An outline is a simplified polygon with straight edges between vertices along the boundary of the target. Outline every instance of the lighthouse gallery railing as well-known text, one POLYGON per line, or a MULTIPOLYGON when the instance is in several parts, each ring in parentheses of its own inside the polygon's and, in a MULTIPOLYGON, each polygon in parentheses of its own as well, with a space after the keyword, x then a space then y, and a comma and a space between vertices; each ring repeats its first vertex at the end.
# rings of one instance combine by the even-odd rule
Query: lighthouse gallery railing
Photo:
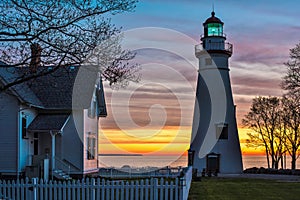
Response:
POLYGON ((233 45, 231 43, 215 42, 209 42, 211 43, 206 43, 206 45, 204 48, 203 43, 199 44, 195 46, 195 53, 199 53, 204 50, 224 50, 230 53, 231 55, 233 51, 233 45))

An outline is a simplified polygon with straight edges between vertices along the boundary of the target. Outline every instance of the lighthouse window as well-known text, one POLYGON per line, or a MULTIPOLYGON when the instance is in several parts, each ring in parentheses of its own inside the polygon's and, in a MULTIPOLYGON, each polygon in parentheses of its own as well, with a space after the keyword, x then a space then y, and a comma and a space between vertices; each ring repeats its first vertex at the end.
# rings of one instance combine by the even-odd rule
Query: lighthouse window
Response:
POLYGON ((217 124, 216 127, 216 135, 217 139, 222 140, 227 140, 228 138, 228 124, 217 124))
POLYGON ((88 160, 92 160, 95 159, 96 151, 96 139, 93 133, 88 133, 90 134, 87 138, 87 158, 88 160))
POLYGON ((205 61, 205 65, 212 65, 212 59, 210 58, 206 58, 205 61))
POLYGON ((222 36, 223 34, 223 29, 222 24, 214 23, 210 23, 212 24, 208 24, 208 36, 222 36))

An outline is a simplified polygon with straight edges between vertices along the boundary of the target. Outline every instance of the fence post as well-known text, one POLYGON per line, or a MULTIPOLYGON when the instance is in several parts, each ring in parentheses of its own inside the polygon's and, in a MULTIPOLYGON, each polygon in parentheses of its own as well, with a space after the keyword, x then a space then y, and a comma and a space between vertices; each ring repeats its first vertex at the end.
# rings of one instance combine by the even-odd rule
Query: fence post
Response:
POLYGON ((12 187, 10 179, 9 181, 8 179, 6 187, 7 193, 7 198, 10 199, 11 197, 11 193, 12 187))
MULTIPOLYGON (((144 191, 145 185, 144 180, 140 180, 140 195, 139 193, 140 199, 144 199, 144 191)), ((138 197, 137 198, 138 200, 138 197)))
POLYGON ((86 180, 85 182, 84 177, 81 181, 81 190, 82 188, 81 193, 81 198, 82 200, 86 200, 85 195, 86 189, 85 191, 86 186, 85 184, 86 180))
POLYGON ((53 199, 53 192, 52 187, 53 189, 53 183, 51 179, 48 184, 49 188, 48 186, 49 196, 49 200, 52 199, 53 199))
POLYGON ((106 189, 105 191, 106 184, 105 179, 102 179, 102 183, 101 194, 101 200, 104 200, 105 196, 105 193, 106 189))
POLYGON ((164 188, 164 179, 162 176, 160 179, 160 187, 159 185, 160 191, 159 189, 160 195, 160 199, 163 199, 164 192, 165 191, 163 190, 167 188, 164 188))
POLYGON ((165 181, 165 190, 164 199, 169 199, 169 198, 168 194, 170 190, 169 186, 168 181, 165 181))
POLYGON ((95 180, 93 177, 91 180, 91 189, 92 187, 91 191, 91 195, 90 199, 93 200, 95 200, 95 195, 96 185, 95 180))
POLYGON ((116 181, 115 183, 116 191, 115 195, 115 199, 119 200, 119 181, 116 181))
POLYGON ((67 183, 67 195, 68 199, 72 199, 71 194, 72 188, 72 184, 70 180, 68 180, 67 183))
POLYGON ((58 191, 58 196, 57 200, 61 200, 62 199, 62 195, 63 185, 62 181, 58 181, 58 187, 57 185, 58 191))
POLYGON ((174 199, 173 198, 174 184, 172 180, 170 183, 170 199, 174 199))
POLYGON ((154 180, 154 200, 157 200, 158 198, 158 180, 156 177, 154 180))
POLYGON ((150 200, 153 200, 154 196, 154 178, 151 178, 150 181, 150 200))
POLYGON ((130 193, 129 187, 129 183, 130 182, 126 181, 126 184, 125 189, 126 187, 125 195, 126 193, 125 199, 128 200, 129 200, 129 191, 130 193))
POLYGON ((121 193, 120 191, 121 195, 121 200, 124 200, 126 188, 125 189, 125 184, 123 180, 121 183, 121 193))
MULTIPOLYGON (((21 180, 17 179, 16 184, 16 198, 19 199, 20 199, 20 190, 21 184, 20 186, 20 181, 21 180)), ((1 183, 1 182, 0 181, 0 183, 1 183)))
POLYGON ((20 196, 21 200, 24 200, 26 197, 25 180, 23 179, 21 179, 20 184, 20 192, 21 190, 20 196))
POLYGON ((32 182, 33 192, 33 200, 37 200, 37 178, 32 178, 32 182))
POLYGON ((100 200, 101 196, 99 195, 101 195, 100 191, 100 187, 101 183, 100 181, 101 181, 99 177, 96 179, 95 188, 95 199, 100 200))
POLYGON ((44 200, 44 183, 43 179, 40 179, 38 182, 38 184, 37 189, 38 187, 37 195, 39 194, 39 198, 38 195, 37 197, 42 200, 43 198, 44 200))
POLYGON ((178 178, 176 178, 175 181, 175 199, 179 199, 179 194, 180 190, 179 192, 180 188, 178 178))
POLYGON ((111 181, 109 180, 107 181, 106 182, 106 199, 108 199, 106 200, 111 199, 110 196, 110 195, 111 181))
POLYGON ((91 182, 90 178, 86 178, 85 183, 85 189, 86 187, 85 192, 86 194, 85 199, 90 200, 90 190, 91 192, 90 188, 91 182))
POLYGON ((149 190, 150 192, 149 187, 149 179, 146 179, 145 184, 145 199, 147 199, 148 200, 149 198, 148 199, 149 195, 149 190))
POLYGON ((65 200, 67 199, 67 194, 68 188, 71 186, 69 185, 67 186, 66 180, 64 180, 62 186, 62 199, 65 200))
POLYGON ((53 183, 53 191, 54 189, 53 195, 53 199, 56 200, 57 200, 57 191, 58 185, 56 179, 53 183))
POLYGON ((76 188, 77 192, 76 190, 77 199, 80 198, 81 190, 84 186, 82 186, 80 180, 77 180, 76 188))
POLYGON ((110 199, 115 199, 114 194, 115 186, 114 181, 111 181, 111 186, 110 187, 111 191, 110 194, 111 192, 110 199))
POLYGON ((138 200, 139 198, 139 187, 141 191, 142 191, 141 187, 142 189, 142 185, 139 185, 139 181, 137 179, 135 182, 135 191, 136 189, 135 194, 135 200, 138 200))
POLYGON ((134 200, 134 193, 135 195, 134 190, 134 182, 135 181, 131 180, 130 185, 130 200, 134 200))

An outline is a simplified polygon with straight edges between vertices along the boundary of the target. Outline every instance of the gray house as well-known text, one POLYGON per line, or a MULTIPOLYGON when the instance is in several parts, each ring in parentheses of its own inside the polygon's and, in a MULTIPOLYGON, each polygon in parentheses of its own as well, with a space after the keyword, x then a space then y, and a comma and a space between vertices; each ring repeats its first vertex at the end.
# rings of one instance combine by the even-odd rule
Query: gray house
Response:
MULTIPOLYGON (((99 117, 103 117, 107 116, 102 82, 98 73, 92 70, 87 70, 83 67, 70 67, 66 68, 61 68, 52 73, 12 87, 0 93, 0 176, 9 175, 18 176, 23 175, 31 177, 42 177, 46 179, 52 176, 59 178, 80 177, 93 173, 98 171, 98 131, 99 117)), ((6 84, 11 82, 22 74, 26 74, 28 69, 19 67, 13 68, 0 68, 0 84, 6 84)), ((50 70, 51 68, 40 67, 39 70, 50 70)))

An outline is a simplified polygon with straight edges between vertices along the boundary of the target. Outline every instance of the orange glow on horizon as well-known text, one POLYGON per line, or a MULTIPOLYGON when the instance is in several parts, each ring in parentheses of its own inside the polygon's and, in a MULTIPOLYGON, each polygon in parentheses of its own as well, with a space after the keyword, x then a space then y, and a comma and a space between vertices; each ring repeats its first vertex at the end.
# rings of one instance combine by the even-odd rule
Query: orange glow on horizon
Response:
POLYGON ((99 148, 101 154, 111 153, 120 154, 145 154, 168 155, 181 155, 185 153, 189 147, 190 137, 190 127, 173 127, 167 126, 160 130, 152 129, 147 130, 140 131, 142 130, 125 130, 107 129, 100 131, 100 135, 99 148))
MULTIPOLYGON (((147 155, 145 154, 162 155, 187 155, 187 150, 189 149, 191 132, 191 127, 181 127, 167 126, 160 130, 143 130, 142 134, 140 130, 124 130, 110 129, 100 130, 99 141, 99 153, 104 154, 140 154, 147 155)), ((265 155, 264 149, 260 147, 255 149, 247 147, 246 142, 248 138, 247 133, 249 133, 251 130, 245 128, 239 127, 239 137, 240 141, 241 151, 243 155, 265 155)))

